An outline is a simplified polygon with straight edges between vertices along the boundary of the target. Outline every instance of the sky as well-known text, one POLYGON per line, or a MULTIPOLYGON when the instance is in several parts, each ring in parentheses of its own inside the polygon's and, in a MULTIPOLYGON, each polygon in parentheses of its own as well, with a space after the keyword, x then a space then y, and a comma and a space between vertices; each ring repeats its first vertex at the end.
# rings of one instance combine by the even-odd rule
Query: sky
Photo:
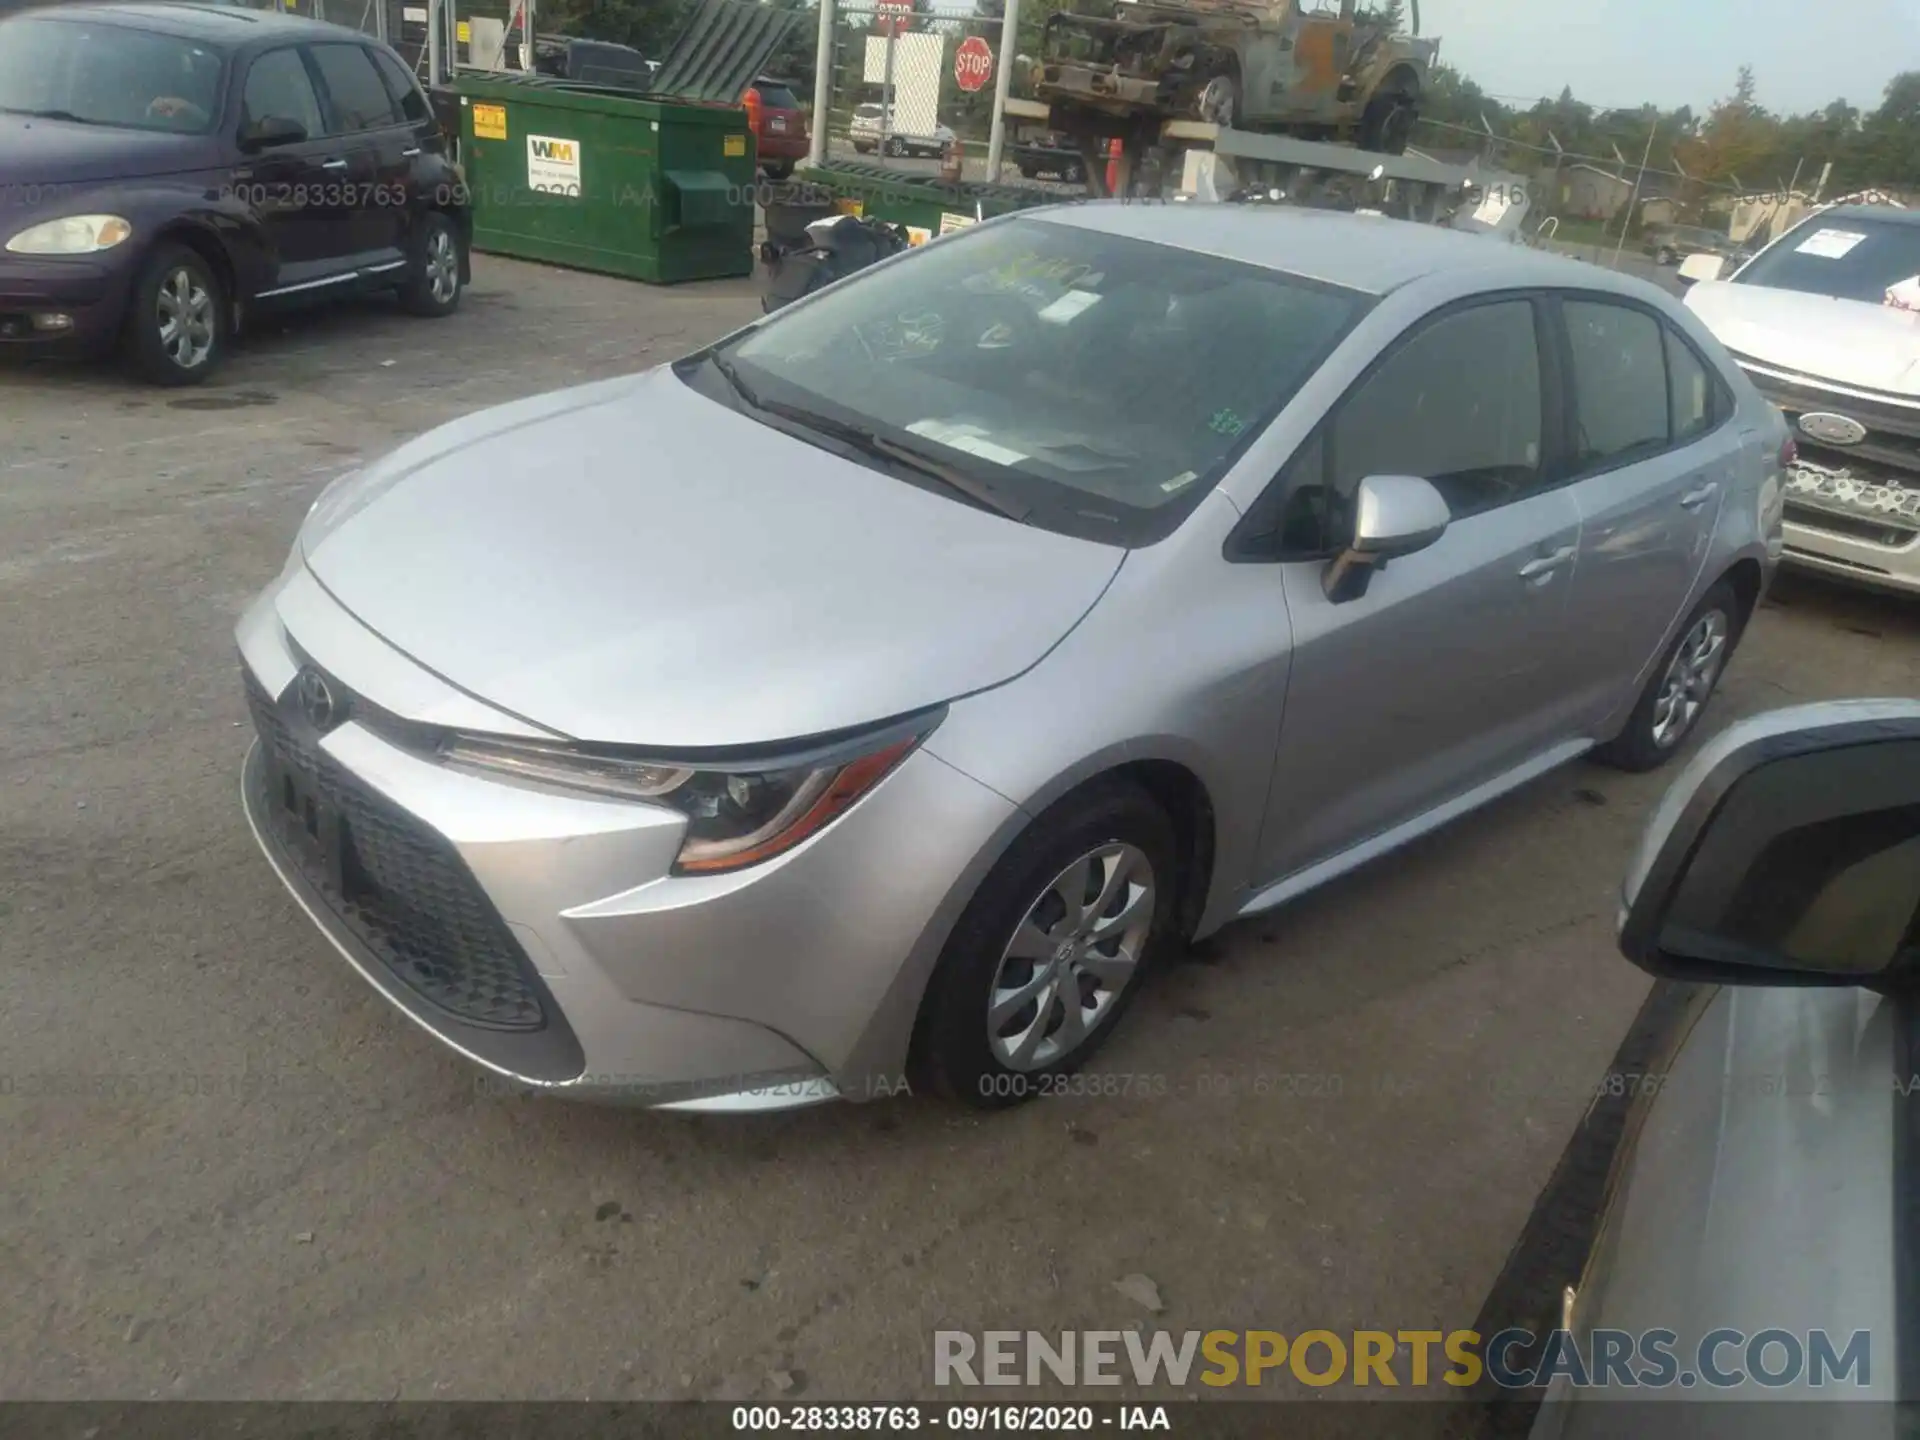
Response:
POLYGON ((1920 0, 1420 0, 1422 32, 1442 39, 1441 56, 1499 99, 1524 104, 1570 85, 1578 98, 1599 108, 1632 107, 1650 101, 1666 109, 1691 104, 1699 113, 1732 91, 1740 64, 1754 67, 1760 104, 1779 114, 1821 109, 1840 96, 1863 110, 1878 108, 1886 83, 1901 70, 1920 69, 1920 0))

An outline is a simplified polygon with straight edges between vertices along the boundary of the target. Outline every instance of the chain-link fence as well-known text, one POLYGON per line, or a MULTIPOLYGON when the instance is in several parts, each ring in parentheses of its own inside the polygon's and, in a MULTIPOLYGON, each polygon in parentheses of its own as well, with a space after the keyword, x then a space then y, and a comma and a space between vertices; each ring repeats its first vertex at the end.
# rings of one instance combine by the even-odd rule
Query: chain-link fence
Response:
POLYGON ((997 71, 1006 58, 1001 55, 1001 22, 968 9, 883 8, 870 0, 854 0, 835 9, 829 112, 813 122, 827 134, 830 161, 876 163, 903 173, 937 176, 950 144, 959 146, 965 180, 985 180, 997 71))

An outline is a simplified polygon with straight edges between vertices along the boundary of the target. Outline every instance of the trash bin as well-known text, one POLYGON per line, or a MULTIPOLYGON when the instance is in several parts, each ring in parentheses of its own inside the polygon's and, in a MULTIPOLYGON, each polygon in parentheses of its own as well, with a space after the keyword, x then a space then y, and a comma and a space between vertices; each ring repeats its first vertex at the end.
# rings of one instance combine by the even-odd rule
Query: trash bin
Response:
POLYGON ((980 183, 944 183, 936 179, 907 176, 882 166, 836 161, 825 166, 802 170, 794 178, 816 192, 827 192, 841 211, 907 226, 917 242, 1020 209, 1070 200, 1055 192, 1015 186, 980 183))
POLYGON ((746 113, 736 106, 664 98, 539 76, 460 73, 449 85, 460 107, 461 158, 472 203, 475 249, 662 284, 750 275, 754 264, 755 153, 746 113))

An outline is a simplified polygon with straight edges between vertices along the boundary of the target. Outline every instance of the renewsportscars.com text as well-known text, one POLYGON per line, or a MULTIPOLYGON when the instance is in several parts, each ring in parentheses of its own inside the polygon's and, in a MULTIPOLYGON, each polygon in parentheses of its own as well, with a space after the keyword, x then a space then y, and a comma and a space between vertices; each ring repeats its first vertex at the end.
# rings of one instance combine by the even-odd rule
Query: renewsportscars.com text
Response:
POLYGON ((1503 1388, 1525 1388, 1562 1379, 1577 1388, 1610 1387, 1640 1389, 1871 1385, 1870 1333, 1862 1330, 1841 1337, 1819 1330, 1721 1328, 1685 1344, 1674 1330, 1594 1330, 1582 1336, 1560 1329, 1541 1336, 1518 1328, 1483 1336, 1472 1330, 1235 1331, 937 1331, 934 1335, 934 1384, 944 1387, 1083 1386, 1258 1386, 1266 1385, 1420 1387, 1434 1383, 1463 1388, 1488 1380, 1503 1388))

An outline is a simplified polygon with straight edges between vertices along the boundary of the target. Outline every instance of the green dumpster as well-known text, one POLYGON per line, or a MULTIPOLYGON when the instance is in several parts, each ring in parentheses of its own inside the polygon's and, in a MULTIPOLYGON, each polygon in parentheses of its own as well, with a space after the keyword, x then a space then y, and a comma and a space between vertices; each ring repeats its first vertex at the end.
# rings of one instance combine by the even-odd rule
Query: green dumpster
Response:
POLYGON ((654 97, 542 77, 460 74, 451 85, 460 106, 461 159, 472 200, 474 249, 658 283, 750 275, 753 267, 755 149, 746 113, 738 107, 654 97))
POLYGON ((948 183, 901 174, 882 166, 838 161, 801 171, 795 178, 814 191, 827 193, 843 211, 908 227, 935 236, 1019 209, 1057 203, 1072 197, 1037 189, 981 183, 948 183))

